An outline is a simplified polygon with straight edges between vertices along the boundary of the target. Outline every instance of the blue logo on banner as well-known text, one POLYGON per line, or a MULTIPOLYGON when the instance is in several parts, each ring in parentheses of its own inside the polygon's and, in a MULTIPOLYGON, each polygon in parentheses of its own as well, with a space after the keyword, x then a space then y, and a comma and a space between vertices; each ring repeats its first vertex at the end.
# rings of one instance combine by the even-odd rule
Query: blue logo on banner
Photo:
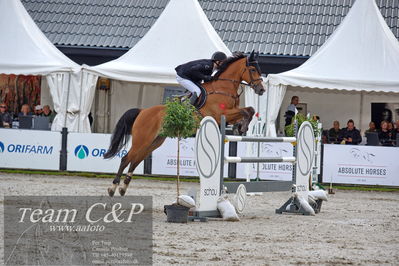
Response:
POLYGON ((0 141, 0 153, 4 152, 4 146, 3 142, 0 141))
POLYGON ((88 157, 89 153, 89 148, 88 150, 87 146, 83 145, 78 145, 75 149, 74 153, 76 157, 80 158, 78 159, 83 159, 87 157, 88 157))

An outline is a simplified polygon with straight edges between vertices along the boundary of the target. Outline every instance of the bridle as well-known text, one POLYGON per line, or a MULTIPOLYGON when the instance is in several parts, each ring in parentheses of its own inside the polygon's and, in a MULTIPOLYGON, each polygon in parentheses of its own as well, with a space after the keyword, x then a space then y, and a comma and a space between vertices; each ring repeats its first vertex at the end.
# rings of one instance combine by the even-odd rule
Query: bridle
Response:
MULTIPOLYGON (((229 81, 235 84, 249 86, 252 88, 258 85, 260 80, 261 82, 263 78, 254 78, 253 75, 254 69, 261 77, 261 71, 260 69, 257 61, 249 61, 248 56, 246 59, 246 66, 241 75, 240 74, 241 79, 244 74, 246 70, 247 71, 248 71, 250 79, 249 83, 242 81, 230 79, 222 78, 218 78, 214 80, 220 80, 229 81), (249 68, 252 67, 254 68, 249 68)), ((235 101, 237 101, 244 90, 242 90, 239 94, 233 95, 229 93, 221 91, 211 91, 207 93, 207 95, 216 94, 220 94, 232 97, 235 101)))

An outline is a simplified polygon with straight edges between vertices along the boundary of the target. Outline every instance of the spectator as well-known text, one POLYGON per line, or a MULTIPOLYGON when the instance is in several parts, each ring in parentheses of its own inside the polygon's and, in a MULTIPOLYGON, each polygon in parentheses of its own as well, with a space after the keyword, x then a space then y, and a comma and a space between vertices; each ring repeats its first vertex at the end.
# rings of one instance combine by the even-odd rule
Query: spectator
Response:
POLYGON ((28 104, 24 104, 23 106, 22 104, 21 111, 18 116, 24 116, 33 115, 33 113, 32 113, 29 105, 28 104))
POLYGON ((13 115, 7 111, 7 105, 4 103, 0 103, 0 110, 1 124, 2 127, 10 128, 12 127, 13 115))
POLYGON ((392 137, 395 141, 396 140, 397 136, 399 133, 399 120, 397 120, 395 124, 396 127, 392 130, 392 137))
POLYGON ((333 124, 333 128, 331 128, 328 132, 328 142, 331 143, 336 144, 340 144, 342 141, 343 140, 342 135, 342 130, 341 132, 339 121, 334 121, 333 124))
POLYGON ((51 110, 49 105, 44 105, 43 107, 43 111, 42 115, 45 117, 49 117, 49 122, 52 123, 56 114, 55 113, 55 112, 51 110))
POLYGON ((40 105, 36 105, 34 109, 34 112, 35 116, 43 116, 43 107, 40 105))
POLYGON ((377 132, 377 130, 374 122, 372 120, 369 124, 369 128, 364 132, 366 133, 373 132, 377 132))
POLYGON ((345 142, 346 145, 358 145, 362 140, 360 133, 360 131, 356 129, 354 125, 354 122, 351 118, 347 123, 347 127, 342 129, 342 137, 345 142))
POLYGON ((387 122, 388 124, 388 131, 390 131, 391 132, 394 128, 394 126, 392 122, 387 122))
POLYGON ((293 96, 291 99, 291 103, 288 107, 286 112, 285 113, 285 126, 287 126, 291 124, 293 118, 298 111, 297 112, 296 106, 298 105, 299 101, 299 97, 297 96, 293 96))
POLYGON ((381 128, 378 135, 379 137, 380 142, 382 146, 393 146, 393 142, 392 133, 393 132, 388 129, 388 124, 390 124, 386 121, 382 121, 381 124, 381 128))

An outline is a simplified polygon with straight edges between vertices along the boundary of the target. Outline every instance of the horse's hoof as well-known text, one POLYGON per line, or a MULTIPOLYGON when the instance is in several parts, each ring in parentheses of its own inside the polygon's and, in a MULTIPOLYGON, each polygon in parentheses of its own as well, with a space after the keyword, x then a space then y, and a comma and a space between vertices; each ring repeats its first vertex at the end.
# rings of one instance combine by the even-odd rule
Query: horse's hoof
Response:
POLYGON ((115 193, 115 190, 111 189, 113 188, 108 188, 108 193, 110 197, 113 197, 115 193))
POLYGON ((233 134, 234 135, 242 135, 240 133, 240 129, 238 125, 239 124, 235 124, 234 126, 233 124, 233 130, 232 128, 233 134))
POLYGON ((124 188, 120 187, 119 190, 120 195, 123 196, 125 195, 126 191, 124 188))

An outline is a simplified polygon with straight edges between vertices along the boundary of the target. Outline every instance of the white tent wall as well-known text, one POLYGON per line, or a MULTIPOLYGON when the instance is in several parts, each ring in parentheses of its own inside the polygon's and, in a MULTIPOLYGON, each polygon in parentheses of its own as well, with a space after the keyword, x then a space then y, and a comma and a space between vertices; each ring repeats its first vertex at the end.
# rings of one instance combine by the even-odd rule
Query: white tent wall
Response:
POLYGON ((98 77, 91 73, 84 71, 79 71, 70 73, 61 72, 53 73, 46 76, 54 104, 54 109, 57 114, 52 124, 51 130, 56 131, 61 131, 63 127, 67 127, 69 132, 85 132, 83 133, 91 132, 88 116, 94 97, 96 81, 98 77))
POLYGON ((163 87, 160 85, 151 84, 135 83, 112 80, 111 85, 111 95, 110 118, 110 127, 112 131, 117 122, 124 112, 131 108, 146 108, 152 106, 157 105, 162 103, 163 91, 163 87))
POLYGON ((357 128, 359 128, 360 114, 360 103, 361 93, 352 91, 322 90, 302 88, 300 87, 294 87, 288 86, 280 110, 280 122, 279 131, 284 132, 285 119, 284 115, 291 100, 292 96, 299 96, 299 102, 307 104, 307 113, 319 116, 324 129, 328 129, 332 127, 332 122, 337 119, 340 123, 341 127, 344 127, 349 119, 353 119, 357 128))
POLYGON ((53 100, 51 95, 49 86, 47 80, 48 79, 44 76, 42 76, 41 81, 41 89, 40 102, 42 106, 47 105, 49 105, 52 111, 53 109, 54 111, 54 105, 53 100))
POLYGON ((357 91, 328 90, 314 89, 288 86, 284 99, 279 112, 280 116, 279 125, 279 133, 284 131, 285 120, 284 115, 291 100, 292 96, 298 96, 300 103, 307 103, 307 112, 319 116, 324 129, 328 129, 331 128, 334 120, 338 120, 341 127, 346 127, 346 124, 349 119, 353 119, 357 128, 361 130, 363 135, 364 131, 368 129, 368 125, 371 120, 371 103, 375 103, 379 102, 384 103, 399 103, 399 95, 394 93, 361 92, 357 91), (361 98, 363 93, 363 101, 361 98))

